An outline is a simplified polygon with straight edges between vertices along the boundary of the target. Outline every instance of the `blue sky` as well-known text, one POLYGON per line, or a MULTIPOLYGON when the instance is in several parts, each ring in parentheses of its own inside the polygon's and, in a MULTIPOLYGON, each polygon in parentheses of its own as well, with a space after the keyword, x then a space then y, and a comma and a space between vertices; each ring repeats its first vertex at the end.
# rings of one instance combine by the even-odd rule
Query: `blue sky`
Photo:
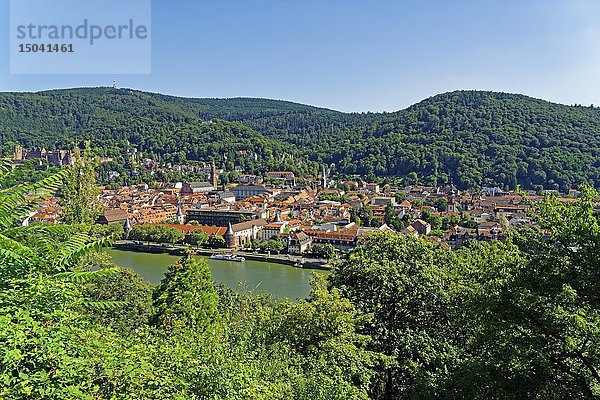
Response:
MULTIPOLYGON (((116 75, 118 86, 189 97, 262 97, 288 100, 346 111, 391 111, 403 108, 434 94, 460 89, 479 89, 521 93, 561 103, 600 104, 600 2, 589 0, 418 1, 384 0, 153 0, 152 5, 152 73, 147 75, 116 75)), ((83 86, 110 86, 114 75, 11 75, 9 67, 9 0, 0 0, 0 55, 0 91, 28 91, 83 86)))

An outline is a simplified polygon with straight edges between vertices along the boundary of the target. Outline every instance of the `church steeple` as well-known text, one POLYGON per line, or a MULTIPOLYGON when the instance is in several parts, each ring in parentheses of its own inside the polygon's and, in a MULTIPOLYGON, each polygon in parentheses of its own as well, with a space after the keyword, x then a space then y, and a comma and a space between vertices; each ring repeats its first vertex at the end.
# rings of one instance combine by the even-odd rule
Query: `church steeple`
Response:
POLYGON ((322 189, 327 189, 328 186, 326 168, 324 163, 322 166, 321 183, 322 189))
POLYGON ((218 183, 218 178, 216 168, 216 166, 214 162, 212 162, 211 167, 211 171, 210 175, 211 183, 215 190, 217 189, 218 183))
POLYGON ((176 218, 179 224, 185 224, 185 215, 183 212, 181 203, 179 203, 177 209, 177 211, 176 218))

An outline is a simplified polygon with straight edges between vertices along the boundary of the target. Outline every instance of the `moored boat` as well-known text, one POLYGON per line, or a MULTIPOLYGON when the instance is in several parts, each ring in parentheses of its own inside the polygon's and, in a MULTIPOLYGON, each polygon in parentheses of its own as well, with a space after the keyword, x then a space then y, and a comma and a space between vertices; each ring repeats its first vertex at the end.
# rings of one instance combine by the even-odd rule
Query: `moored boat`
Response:
POLYGON ((209 257, 211 259, 227 261, 244 262, 245 258, 241 256, 237 256, 232 254, 215 254, 209 257))

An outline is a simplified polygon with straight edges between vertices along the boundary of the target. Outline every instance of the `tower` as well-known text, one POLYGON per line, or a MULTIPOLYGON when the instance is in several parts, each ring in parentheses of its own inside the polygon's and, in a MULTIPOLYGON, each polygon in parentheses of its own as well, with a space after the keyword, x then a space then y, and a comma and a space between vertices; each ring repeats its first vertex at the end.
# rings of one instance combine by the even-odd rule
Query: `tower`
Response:
POLYGON ((321 183, 322 189, 327 189, 328 182, 327 181, 327 175, 325 166, 323 163, 322 168, 322 172, 321 183))
POLYGON ((218 181, 216 166, 214 162, 212 162, 211 167, 210 179, 212 186, 216 189, 217 189, 218 181))
POLYGON ((125 222, 123 227, 124 229, 124 238, 127 239, 129 238, 129 235, 132 229, 131 221, 128 217, 125 222))
POLYGON ((14 149, 13 158, 14 161, 19 161, 23 160, 24 155, 23 152, 23 148, 19 145, 15 145, 14 149))
POLYGON ((181 204, 178 204, 176 218, 178 223, 182 225, 185 224, 185 215, 183 212, 181 204))
POLYGON ((236 247, 235 240, 235 235, 230 221, 228 224, 228 228, 225 234, 226 247, 229 248, 234 248, 236 247))

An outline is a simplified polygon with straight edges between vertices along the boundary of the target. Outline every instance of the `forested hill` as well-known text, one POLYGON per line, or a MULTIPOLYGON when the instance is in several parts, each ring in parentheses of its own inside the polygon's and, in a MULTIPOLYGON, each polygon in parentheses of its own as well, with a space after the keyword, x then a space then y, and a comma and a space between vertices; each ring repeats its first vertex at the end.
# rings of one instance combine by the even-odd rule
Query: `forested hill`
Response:
POLYGON ((586 180, 596 186, 600 184, 600 114, 599 108, 560 105, 520 95, 475 91, 457 91, 432 97, 401 111, 387 115, 383 122, 373 125, 372 134, 366 136, 361 144, 348 146, 352 151, 340 160, 342 168, 363 173, 410 175, 411 180, 434 184, 451 181, 462 187, 485 185, 506 185, 510 187, 520 184, 527 187, 568 190, 586 180))
POLYGON ((346 113, 277 100, 240 98, 228 99, 188 99, 124 89, 100 88, 84 88, 31 93, 0 93, 0 148, 6 152, 13 141, 25 145, 64 146, 87 137, 110 153, 119 151, 130 144, 147 153, 175 161, 185 159, 220 159, 226 153, 230 162, 250 166, 251 162, 240 156, 242 150, 255 152, 260 157, 252 168, 277 166, 285 152, 313 160, 302 170, 313 171, 318 163, 333 164, 333 173, 396 177, 407 183, 439 184, 452 182, 462 187, 498 185, 513 187, 518 184, 528 188, 568 189, 586 181, 600 186, 600 111, 596 108, 559 105, 521 95, 476 91, 459 91, 437 95, 396 113, 346 113))

